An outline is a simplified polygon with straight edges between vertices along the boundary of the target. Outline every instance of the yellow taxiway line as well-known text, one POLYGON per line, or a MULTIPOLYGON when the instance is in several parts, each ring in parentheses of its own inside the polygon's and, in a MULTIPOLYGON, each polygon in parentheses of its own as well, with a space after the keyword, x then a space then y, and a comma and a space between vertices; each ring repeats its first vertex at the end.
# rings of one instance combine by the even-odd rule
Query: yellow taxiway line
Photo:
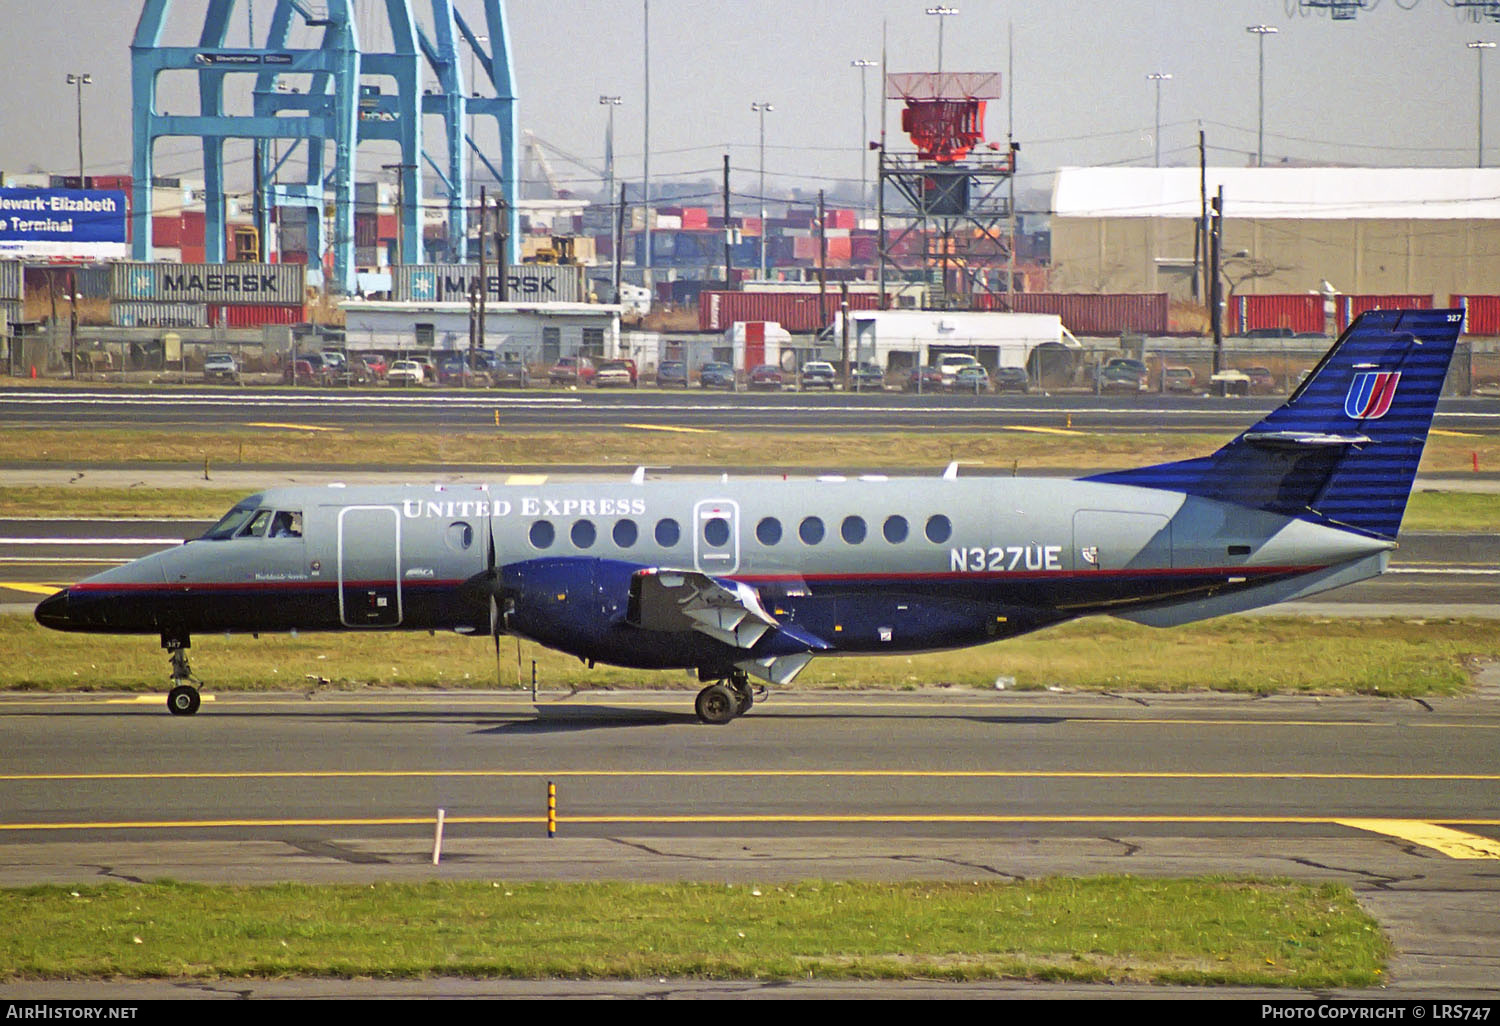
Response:
POLYGON ((1500 840, 1464 832, 1430 822, 1414 820, 1372 819, 1342 819, 1341 824, 1357 829, 1399 838, 1440 852, 1454 859, 1475 860, 1500 860, 1500 840))

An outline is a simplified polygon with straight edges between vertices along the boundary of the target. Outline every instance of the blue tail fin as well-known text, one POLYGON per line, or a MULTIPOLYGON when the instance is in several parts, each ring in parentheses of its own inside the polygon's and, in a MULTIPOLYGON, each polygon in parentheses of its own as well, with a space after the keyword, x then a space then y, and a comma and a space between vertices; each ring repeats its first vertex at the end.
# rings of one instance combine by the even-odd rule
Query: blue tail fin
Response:
POLYGON ((1463 310, 1381 310, 1364 313, 1344 333, 1285 404, 1209 457, 1093 476, 1089 480, 1177 491, 1389 538, 1397 534, 1463 319, 1463 310))

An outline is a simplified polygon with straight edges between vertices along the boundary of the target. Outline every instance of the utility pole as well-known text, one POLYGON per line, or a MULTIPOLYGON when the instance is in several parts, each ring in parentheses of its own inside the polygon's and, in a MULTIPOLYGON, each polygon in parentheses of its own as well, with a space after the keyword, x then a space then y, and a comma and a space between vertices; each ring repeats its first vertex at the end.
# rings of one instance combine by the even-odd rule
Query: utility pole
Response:
POLYGON ((819 283, 819 302, 818 317, 820 323, 822 317, 826 316, 827 307, 826 302, 826 255, 827 251, 825 222, 826 218, 824 191, 819 189, 818 200, 818 227, 819 249, 818 279, 819 283))
POLYGON ((620 186, 619 202, 615 212, 614 224, 613 269, 614 303, 621 303, 621 284, 622 250, 624 238, 624 214, 626 207, 626 184, 622 182, 620 186))
POLYGON ((1212 204, 1212 219, 1210 231, 1210 262, 1212 278, 1210 291, 1211 319, 1214 343, 1213 356, 1213 374, 1222 372, 1223 342, 1221 261, 1223 208, 1224 196, 1221 185, 1212 204))
POLYGON ((1206 235, 1208 228, 1208 205, 1206 179, 1206 144, 1205 133, 1200 125, 1198 137, 1200 172, 1200 217, 1195 229, 1194 248, 1195 271, 1193 285, 1193 299, 1200 299, 1207 294, 1207 283, 1203 282, 1204 287, 1200 290, 1200 281, 1206 273, 1206 235))
POLYGON ((730 159, 727 153, 723 155, 723 182, 722 186, 724 233, 724 281, 726 290, 732 289, 732 234, 730 206, 730 159))
MULTIPOLYGON (((480 194, 479 240, 478 298, 476 322, 477 326, 477 341, 471 337, 471 355, 476 348, 483 348, 486 335, 486 307, 488 288, 486 271, 487 229, 488 217, 486 188, 481 185, 480 194)), ((467 385, 468 360, 465 360, 463 375, 467 385)))

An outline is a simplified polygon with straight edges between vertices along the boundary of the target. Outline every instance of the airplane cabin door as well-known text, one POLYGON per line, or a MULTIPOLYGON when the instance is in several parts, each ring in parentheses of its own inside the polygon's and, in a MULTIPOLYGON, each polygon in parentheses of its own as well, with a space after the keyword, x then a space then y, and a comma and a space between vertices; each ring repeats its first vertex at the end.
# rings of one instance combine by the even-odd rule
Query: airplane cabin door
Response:
POLYGON ((388 506, 358 506, 341 509, 338 522, 338 561, 340 616, 342 624, 352 627, 394 627, 402 622, 402 602, 400 586, 400 563, 401 523, 399 510, 388 506))
POLYGON ((736 502, 724 498, 699 501, 694 508, 694 565, 697 570, 714 575, 732 574, 738 570, 739 558, 739 508, 736 502))

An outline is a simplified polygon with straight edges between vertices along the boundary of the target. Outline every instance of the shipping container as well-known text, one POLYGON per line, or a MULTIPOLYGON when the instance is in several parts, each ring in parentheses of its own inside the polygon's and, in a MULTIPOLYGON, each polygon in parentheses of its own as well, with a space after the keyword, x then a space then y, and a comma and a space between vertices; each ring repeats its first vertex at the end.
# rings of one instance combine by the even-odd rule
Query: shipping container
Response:
POLYGON ((1465 326, 1465 334, 1479 336, 1500 336, 1500 295, 1451 294, 1449 298, 1449 308, 1463 307, 1466 311, 1465 326))
POLYGON ((110 305, 111 325, 118 327, 209 327, 207 307, 200 303, 165 303, 130 301, 114 301, 110 305))
POLYGON ((193 263, 174 264, 122 262, 112 265, 111 297, 117 300, 198 303, 219 305, 256 304, 297 305, 305 302, 306 276, 302 267, 285 264, 215 264, 193 263))
POLYGON ((183 223, 180 214, 169 216, 152 216, 152 237, 153 245, 164 247, 179 247, 182 243, 182 229, 183 223))
POLYGON ((1364 295, 1340 295, 1335 298, 1336 323, 1337 331, 1342 332, 1360 313, 1377 309, 1431 309, 1433 305, 1433 295, 1401 294, 1368 294, 1364 295))
POLYGON ((305 305, 285 306, 268 304, 255 305, 208 306, 208 327, 222 326, 232 328, 250 328, 269 324, 284 325, 304 323, 307 319, 305 305))
POLYGON ((23 291, 22 287, 23 279, 22 262, 15 260, 0 260, 0 301, 19 300, 23 298, 23 291))
POLYGON ((1278 329, 1294 334, 1321 334, 1324 330, 1324 300, 1319 293, 1305 294, 1236 295, 1230 298, 1228 322, 1225 330, 1230 334, 1241 335, 1251 332, 1264 332, 1278 329))
MULTIPOLYGON (((774 292, 742 292, 704 291, 698 296, 699 327, 701 331, 723 332, 736 322, 775 321, 789 332, 804 333, 820 331, 831 323, 842 302, 842 296, 839 288, 829 288, 820 314, 818 295, 774 292)), ((851 293, 848 298, 851 310, 873 310, 878 308, 878 297, 872 294, 851 293)))
MULTIPOLYGON (((416 264, 393 267, 393 299, 397 301, 439 302, 466 302, 471 284, 478 276, 478 264, 416 264)), ((584 302, 584 268, 573 265, 521 264, 507 266, 508 299, 512 302, 584 302)), ((500 280, 496 266, 486 266, 487 299, 500 301, 500 280)))
POLYGON ((975 295, 976 308, 984 310, 1009 310, 1016 313, 1058 314, 1067 329, 1076 336, 1110 337, 1126 333, 1167 334, 1169 302, 1167 293, 1123 294, 1024 293, 1015 292, 975 295))

